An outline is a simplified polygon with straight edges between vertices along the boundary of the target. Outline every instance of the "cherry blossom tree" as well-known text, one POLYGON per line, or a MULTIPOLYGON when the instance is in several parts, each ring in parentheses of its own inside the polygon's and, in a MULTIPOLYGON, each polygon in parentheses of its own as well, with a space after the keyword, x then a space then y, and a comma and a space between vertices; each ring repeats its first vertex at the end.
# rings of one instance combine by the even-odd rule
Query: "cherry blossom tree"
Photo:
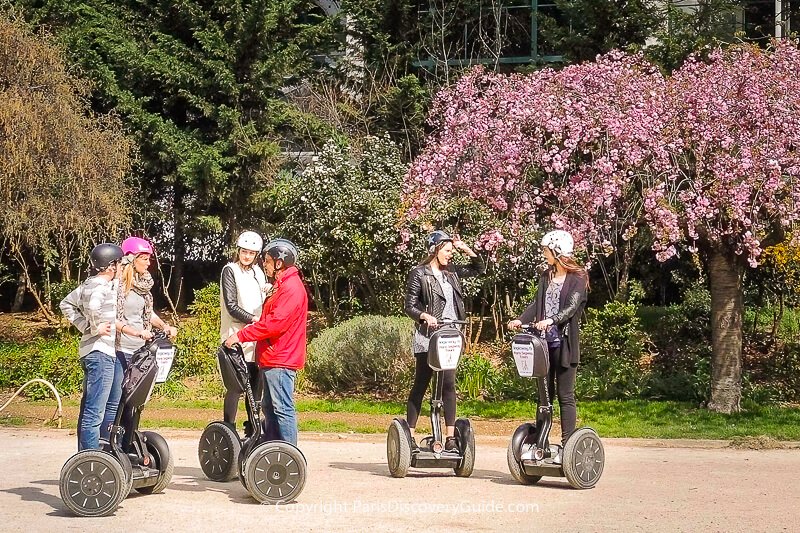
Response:
POLYGON ((800 80, 797 75, 800 64, 800 52, 794 44, 784 40, 768 52, 749 45, 714 51, 706 61, 691 59, 670 80, 666 104, 670 111, 663 126, 662 137, 670 159, 663 166, 654 164, 643 187, 647 222, 655 237, 654 249, 663 257, 674 255, 681 244, 700 252, 706 263, 712 299, 712 378, 710 408, 722 412, 738 411, 741 392, 741 360, 743 310, 741 281, 746 265, 756 268, 764 242, 779 237, 800 220, 800 80))
POLYGON ((714 51, 704 58, 692 57, 668 79, 641 57, 612 52, 594 61, 556 71, 547 69, 526 75, 501 75, 476 69, 439 95, 432 108, 433 133, 426 148, 412 166, 404 191, 406 219, 412 221, 429 218, 444 201, 466 196, 495 210, 500 215, 498 227, 487 228, 477 242, 495 258, 500 253, 517 253, 513 246, 525 235, 554 227, 568 228, 591 254, 613 252, 645 227, 653 237, 655 257, 661 262, 683 251, 699 254, 706 264, 712 296, 713 352, 710 409, 726 412, 738 411, 741 392, 742 302, 741 277, 746 264, 756 267, 763 241, 793 225, 800 216, 800 79, 800 53, 794 44, 782 41, 768 51, 745 45, 714 51))

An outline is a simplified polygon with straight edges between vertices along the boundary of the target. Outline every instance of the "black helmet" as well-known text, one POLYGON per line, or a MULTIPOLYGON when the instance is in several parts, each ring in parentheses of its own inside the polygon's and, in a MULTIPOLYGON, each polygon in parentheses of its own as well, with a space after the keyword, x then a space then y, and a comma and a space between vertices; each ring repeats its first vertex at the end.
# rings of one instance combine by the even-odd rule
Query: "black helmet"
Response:
POLYGON ((282 260, 285 267, 287 266, 295 265, 299 254, 297 247, 290 241, 286 239, 278 238, 270 241, 266 244, 262 252, 276 260, 282 260))
POLYGON ((104 270, 110 266, 113 263, 120 261, 124 256, 122 249, 117 245, 109 243, 104 243, 95 247, 90 254, 90 261, 91 265, 95 270, 100 271, 104 270))
POLYGON ((441 230, 437 230, 428 235, 426 240, 427 244, 428 254, 434 254, 435 250, 438 245, 444 242, 452 242, 453 240, 447 233, 441 230))

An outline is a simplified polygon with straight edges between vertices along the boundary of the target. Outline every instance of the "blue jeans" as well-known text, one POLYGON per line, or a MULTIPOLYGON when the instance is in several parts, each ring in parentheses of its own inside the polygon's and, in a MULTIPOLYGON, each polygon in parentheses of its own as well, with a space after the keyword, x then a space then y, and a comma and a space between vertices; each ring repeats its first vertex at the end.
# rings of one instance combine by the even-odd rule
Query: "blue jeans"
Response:
POLYGON ((81 358, 81 364, 84 371, 83 391, 78 422, 78 450, 95 449, 101 448, 99 442, 100 438, 109 439, 110 433, 110 427, 114 422, 121 396, 121 389, 123 377, 123 365, 119 358, 99 351, 94 351, 81 358))
POLYGON ((297 422, 293 397, 293 393, 296 375, 296 371, 284 368, 262 368, 264 390, 263 401, 263 407, 269 433, 274 433, 276 427, 281 439, 297 446, 297 422))

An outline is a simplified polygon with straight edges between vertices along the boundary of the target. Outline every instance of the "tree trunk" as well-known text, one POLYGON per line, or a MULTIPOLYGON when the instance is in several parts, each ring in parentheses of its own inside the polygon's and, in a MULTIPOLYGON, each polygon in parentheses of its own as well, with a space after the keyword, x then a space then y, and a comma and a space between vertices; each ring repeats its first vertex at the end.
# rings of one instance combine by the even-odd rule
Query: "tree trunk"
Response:
POLYGON ((170 286, 171 299, 174 303, 176 309, 185 309, 185 295, 183 290, 183 284, 185 257, 185 218, 188 214, 186 208, 183 204, 184 200, 183 188, 180 184, 176 183, 174 189, 174 203, 173 207, 174 219, 174 243, 173 258, 174 256, 172 275, 170 276, 171 288, 170 286))
POLYGON ((783 318, 784 312, 784 296, 782 292, 779 294, 778 309, 773 311, 773 321, 770 339, 767 341, 771 344, 776 344, 781 322, 783 318))
POLYGON ((369 273, 365 271, 361 271, 360 274, 363 289, 366 293, 367 298, 370 302, 371 312, 377 314, 381 314, 386 311, 381 307, 380 301, 376 293, 369 276, 369 273))
POLYGON ((310 277, 309 279, 312 290, 312 297, 314 301, 316 309, 318 312, 322 313, 326 321, 326 325, 330 326, 333 322, 334 318, 329 307, 326 303, 320 289, 322 284, 322 280, 316 269, 312 265, 310 268, 310 277))
POLYGON ((630 269, 632 261, 632 240, 629 239, 625 244, 622 251, 621 265, 619 267, 617 292, 615 298, 616 301, 622 303, 627 303, 629 296, 629 283, 630 269))
POLYGON ((37 304, 45 319, 52 323, 57 323, 58 320, 49 308, 44 303, 42 298, 33 283, 31 279, 27 268, 27 264, 22 254, 19 249, 15 249, 16 259, 17 263, 22 270, 27 291, 33 296, 37 304))
POLYGON ((20 272, 18 279, 16 292, 11 310, 11 312, 21 312, 26 292, 26 278, 24 272, 20 272))
POLYGON ((741 267, 737 264, 736 257, 713 248, 709 254, 708 270, 711 293, 711 316, 712 334, 711 397, 708 406, 710 410, 725 413, 740 411, 743 308, 743 300, 741 284, 741 267))

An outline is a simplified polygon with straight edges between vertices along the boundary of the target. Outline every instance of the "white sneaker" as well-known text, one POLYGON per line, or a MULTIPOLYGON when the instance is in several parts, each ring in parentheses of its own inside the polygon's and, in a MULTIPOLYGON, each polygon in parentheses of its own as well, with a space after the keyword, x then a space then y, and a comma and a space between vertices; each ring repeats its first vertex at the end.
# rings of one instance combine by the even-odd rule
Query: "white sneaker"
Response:
POLYGON ((552 461, 553 464, 560 465, 562 464, 562 447, 557 445, 551 445, 550 449, 552 461), (555 454, 553 453, 555 449, 555 454))

